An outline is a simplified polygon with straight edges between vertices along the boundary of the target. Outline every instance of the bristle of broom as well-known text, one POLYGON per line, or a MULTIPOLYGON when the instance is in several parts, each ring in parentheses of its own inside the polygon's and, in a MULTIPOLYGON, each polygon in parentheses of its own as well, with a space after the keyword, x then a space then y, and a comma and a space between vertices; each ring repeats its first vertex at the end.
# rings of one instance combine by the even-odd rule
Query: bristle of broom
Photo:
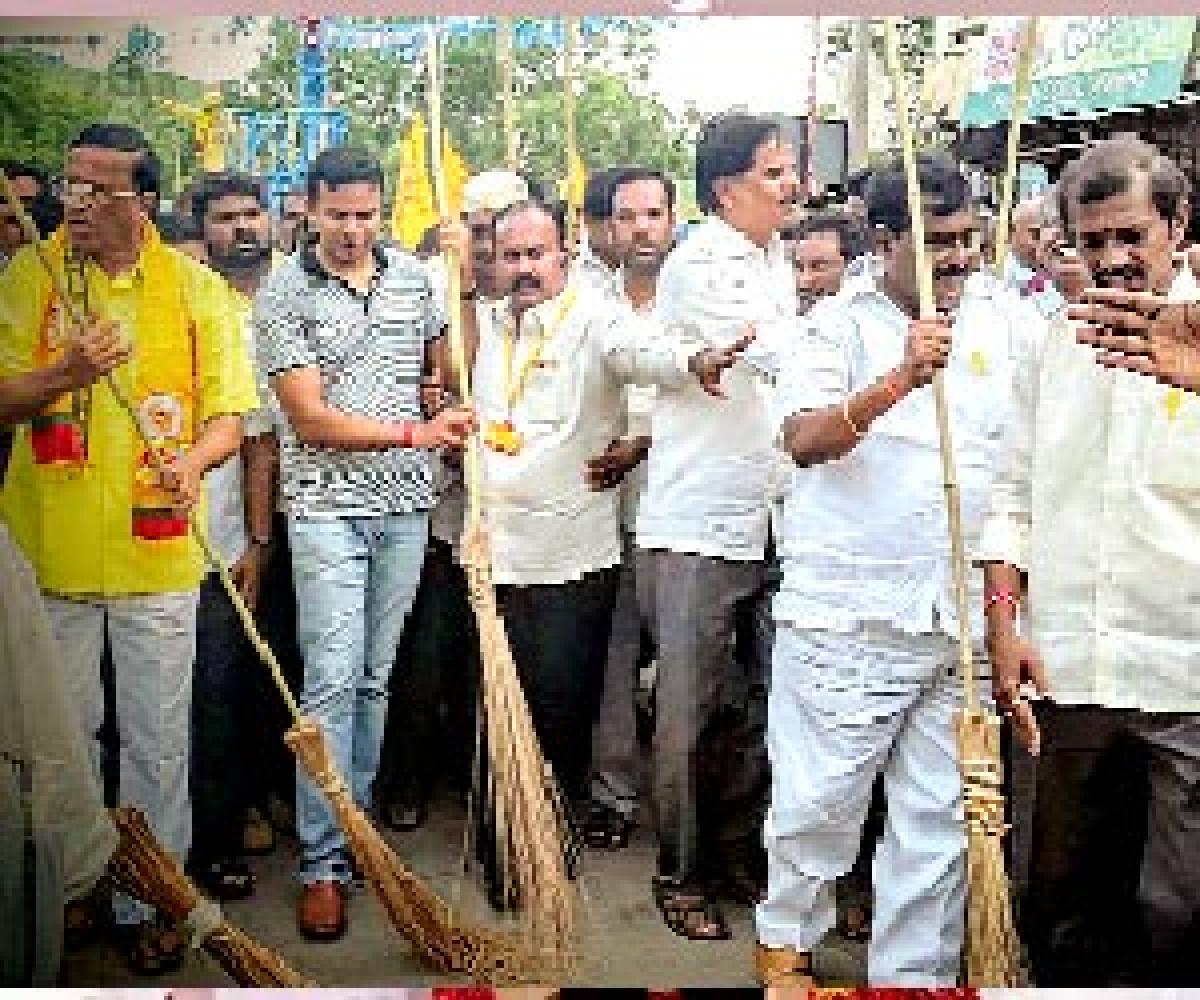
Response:
POLYGON ((463 542, 464 561, 480 639, 488 753, 494 784, 497 837, 506 889, 516 890, 535 950, 561 979, 575 963, 576 892, 568 871, 567 855, 574 848, 566 806, 539 744, 499 610, 490 574, 486 534, 477 524, 468 531, 463 542))
MULTIPOLYGON (((135 808, 112 809, 114 823, 120 835, 119 845, 108 865, 109 876, 117 886, 140 900, 153 906, 175 921, 183 921, 193 912, 200 900, 200 896, 177 862, 155 838, 143 814, 135 808)), ((295 972, 275 953, 227 922, 223 922, 204 937, 200 945, 241 986, 274 987, 302 987, 317 985, 295 972)))
POLYGON ((354 803, 347 788, 332 767, 322 730, 314 721, 305 718, 286 733, 285 740, 309 775, 328 798, 346 835, 348 845, 392 923, 409 940, 420 957, 444 972, 463 974, 476 982, 536 982, 545 972, 544 964, 522 935, 496 933, 468 925, 430 888, 408 869, 354 803))
POLYGON ((962 711, 955 717, 963 781, 964 808, 967 826, 967 880, 969 896, 967 911, 967 982, 974 987, 1001 988, 1027 986, 1026 972, 1021 961, 1021 948, 1012 913, 1010 887, 1004 863, 1002 839, 1006 832, 1002 790, 998 718, 989 713, 962 711))

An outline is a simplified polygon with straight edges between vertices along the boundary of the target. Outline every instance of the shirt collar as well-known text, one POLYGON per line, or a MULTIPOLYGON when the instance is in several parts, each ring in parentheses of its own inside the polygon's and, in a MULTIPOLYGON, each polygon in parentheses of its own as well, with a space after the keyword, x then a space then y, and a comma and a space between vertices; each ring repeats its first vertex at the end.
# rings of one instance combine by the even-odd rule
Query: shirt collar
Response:
POLYGON ((711 219, 717 239, 728 246, 730 250, 737 248, 740 256, 770 261, 784 254, 783 243, 778 233, 774 233, 766 250, 756 244, 744 233, 731 225, 718 215, 712 215, 711 219))
MULTIPOLYGON (((300 262, 302 270, 311 277, 325 282, 334 281, 358 296, 362 294, 349 286, 343 278, 328 271, 321 262, 317 253, 317 244, 314 242, 306 244, 300 252, 300 262)), ((372 254, 374 261, 376 278, 386 270, 388 265, 388 257, 386 252, 380 244, 376 243, 372 247, 372 254)))

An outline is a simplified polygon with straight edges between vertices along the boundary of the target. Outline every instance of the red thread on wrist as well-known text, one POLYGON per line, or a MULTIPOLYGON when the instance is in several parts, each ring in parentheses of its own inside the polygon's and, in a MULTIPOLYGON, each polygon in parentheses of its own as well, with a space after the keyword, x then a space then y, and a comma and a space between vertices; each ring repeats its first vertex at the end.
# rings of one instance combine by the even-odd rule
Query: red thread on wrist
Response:
POLYGON ((414 446, 414 428, 412 422, 406 421, 402 421, 399 426, 399 447, 411 450, 414 446))
POLYGON ((1012 592, 1005 589, 986 592, 984 602, 984 610, 986 611, 999 604, 1007 604, 1016 612, 1019 602, 1019 598, 1012 592))

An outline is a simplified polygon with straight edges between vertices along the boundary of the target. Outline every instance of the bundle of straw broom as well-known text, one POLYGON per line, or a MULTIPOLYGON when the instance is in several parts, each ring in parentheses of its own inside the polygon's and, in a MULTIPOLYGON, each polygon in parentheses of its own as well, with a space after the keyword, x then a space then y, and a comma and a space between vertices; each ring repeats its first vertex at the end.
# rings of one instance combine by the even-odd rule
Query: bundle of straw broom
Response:
MULTIPOLYGON (((510 981, 539 975, 539 957, 520 936, 489 933, 464 923, 443 900, 402 864, 353 801, 349 788, 330 764, 322 730, 312 721, 303 717, 274 654, 260 634, 225 565, 212 548, 193 511, 189 513, 189 527, 208 565, 216 571, 249 639, 269 671, 296 724, 285 739, 316 784, 328 797, 358 862, 384 906, 395 928, 411 941, 419 957, 443 971, 463 973, 482 980, 510 981)), ((0 193, 18 220, 75 326, 82 327, 87 321, 66 289, 64 276, 56 272, 33 223, 5 173, 0 170, 0 193)), ((115 401, 133 423, 143 443, 155 454, 133 406, 110 374, 104 380, 115 401)), ((147 863, 138 868, 146 892, 154 885, 155 866, 147 863)), ((228 937, 228 951, 237 952, 249 939, 228 937)), ((241 966, 250 971, 258 967, 257 960, 248 953, 241 966)), ((163 870, 158 877, 164 886, 171 886, 170 872, 163 870)))
MULTIPOLYGON (((959 629, 959 650, 964 686, 964 707, 956 713, 955 722, 960 761, 968 844, 967 857, 968 892, 966 942, 967 981, 971 986, 1010 987, 1026 985, 1019 941, 1012 916, 1010 888, 1004 864, 1002 839, 1005 833, 998 717, 981 703, 972 649, 959 493, 943 374, 939 372, 933 383, 959 629)), ((931 269, 925 252, 924 213, 918 176, 907 86, 899 56, 895 21, 885 20, 885 46, 893 85, 895 112, 901 139, 907 180, 909 211, 922 319, 936 316, 931 269)), ((1002 259, 1015 164, 1017 135, 1029 84, 1036 19, 1030 19, 1019 62, 1009 134, 1009 158, 1000 234, 997 240, 998 261, 1002 259)))
MULTIPOLYGON (((482 516, 481 474, 478 437, 471 438, 464 465, 469 507, 462 548, 471 601, 478 628, 482 669, 483 711, 501 884, 500 892, 517 896, 523 912, 531 948, 545 968, 560 979, 572 967, 575 957, 576 891, 571 881, 567 858, 573 848, 571 828, 563 800, 539 744, 498 605, 490 567, 490 548, 482 516)), ((434 183, 439 217, 449 219, 446 184, 442 164, 442 93, 440 41, 436 27, 431 30, 429 49, 429 95, 434 183)), ((457 305, 461 300, 459 263, 455 252, 444 252, 450 308, 450 341, 462 405, 471 406, 469 362, 457 305)))
POLYGON ((273 987, 302 987, 317 985, 294 971, 278 956, 226 921, 219 907, 202 897, 174 859, 156 840, 141 812, 135 809, 121 808, 110 811, 121 838, 108 866, 108 875, 118 887, 184 925, 193 938, 239 985, 273 987))

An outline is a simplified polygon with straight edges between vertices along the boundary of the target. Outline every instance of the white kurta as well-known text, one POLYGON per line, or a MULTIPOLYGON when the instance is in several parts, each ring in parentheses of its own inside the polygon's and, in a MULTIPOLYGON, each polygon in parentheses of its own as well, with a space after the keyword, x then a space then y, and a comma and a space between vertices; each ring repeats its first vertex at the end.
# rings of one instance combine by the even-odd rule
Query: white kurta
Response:
MULTIPOLYGON (((1200 396, 1167 388, 1146 377, 1099 368, 1092 349, 1076 344, 1071 324, 1060 318, 1044 336, 1023 339, 1015 368, 1013 408, 985 530, 974 554, 982 561, 1006 562, 1028 572, 1028 608, 1032 639, 1046 663, 1050 690, 1058 703, 1135 709, 1150 712, 1198 712, 1200 704, 1200 559, 1200 396)), ((1187 272, 1172 287, 1173 298, 1196 298, 1197 288, 1187 272)))
POLYGON ((730 346, 753 324, 758 338, 753 354, 767 361, 741 362, 723 374, 724 399, 712 397, 694 382, 658 395, 652 420, 652 446, 637 524, 637 547, 736 561, 762 560, 767 536, 770 480, 774 445, 768 405, 770 389, 763 376, 773 368, 774 346, 798 335, 793 272, 778 238, 765 251, 718 217, 703 222, 668 256, 658 282, 656 314, 665 336, 685 356, 706 348, 730 346))
MULTIPOLYGON (((473 381, 478 415, 482 425, 510 419, 523 440, 519 454, 509 455, 483 448, 483 501, 490 533, 494 579, 498 584, 562 584, 619 564, 622 556, 618 527, 618 491, 591 491, 585 477, 586 463, 624 433, 626 420, 624 387, 627 382, 679 386, 694 378, 687 371, 686 363, 650 325, 650 321, 582 286, 569 286, 576 290, 574 304, 546 343, 510 413, 507 396, 508 382, 502 336, 506 315, 501 309, 481 331, 473 381)), ((525 314, 513 354, 513 370, 519 372, 535 348, 539 327, 554 323, 562 295, 525 314)))
MULTIPOLYGON (((852 866, 876 775, 883 774, 890 818, 875 860, 875 914, 868 960, 870 983, 897 986, 947 986, 956 983, 963 932, 966 865, 960 782, 952 720, 962 695, 955 641, 957 631, 936 421, 931 388, 917 389, 874 422, 859 444, 844 458, 794 472, 785 503, 782 588, 775 602, 777 633, 769 697, 768 738, 773 784, 765 835, 768 854, 768 898, 756 911, 760 942, 809 951, 834 924, 834 880, 852 866)), ((958 314, 946 379, 967 538, 977 537, 1008 403, 1011 347, 1018 330, 1039 319, 995 284, 973 282, 958 314)), ((790 414, 840 404, 901 362, 910 320, 864 276, 810 312, 811 335, 781 368, 777 408, 780 423, 790 414)))

